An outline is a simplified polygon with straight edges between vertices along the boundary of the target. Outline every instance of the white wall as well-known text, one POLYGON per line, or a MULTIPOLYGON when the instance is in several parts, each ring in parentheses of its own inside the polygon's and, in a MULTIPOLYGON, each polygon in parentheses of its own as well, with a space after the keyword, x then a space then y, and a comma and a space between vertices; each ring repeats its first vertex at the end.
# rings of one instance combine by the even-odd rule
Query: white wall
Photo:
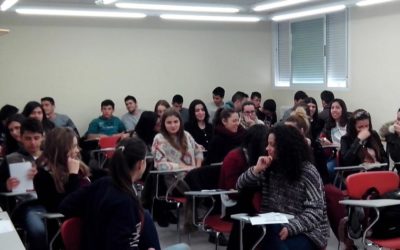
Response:
POLYGON ((77 125, 81 133, 85 133, 89 121, 100 114, 100 102, 107 98, 113 99, 116 104, 116 115, 121 116, 125 111, 122 99, 128 94, 134 95, 143 109, 153 109, 155 102, 159 99, 171 100, 175 93, 183 94, 187 107, 193 98, 200 98, 207 102, 211 100, 211 90, 219 85, 227 89, 226 97, 230 98, 234 91, 239 89, 249 92, 255 90, 266 92, 270 88, 271 64, 270 23, 250 24, 210 24, 165 22, 153 17, 148 20, 113 20, 69 19, 17 16, 13 14, 0 15, 0 26, 12 29, 9 34, 0 38, 0 106, 9 103, 17 106, 21 109, 28 100, 37 100, 47 95, 55 98, 58 112, 70 115, 77 125))
MULTIPOLYGON (((398 109, 400 106, 400 82, 399 78, 400 70, 400 2, 360 8, 352 8, 350 14, 349 46, 350 70, 350 88, 345 91, 334 91, 336 97, 344 99, 347 105, 349 110, 354 110, 359 108, 363 108, 370 112, 373 120, 374 129, 379 130, 380 126, 387 121, 394 120, 398 109)), ((293 97, 295 90, 280 90, 274 89, 271 93, 278 101, 279 106, 285 105, 293 103, 293 97)), ((314 97, 319 103, 320 90, 316 91, 306 90, 309 95, 314 97)))

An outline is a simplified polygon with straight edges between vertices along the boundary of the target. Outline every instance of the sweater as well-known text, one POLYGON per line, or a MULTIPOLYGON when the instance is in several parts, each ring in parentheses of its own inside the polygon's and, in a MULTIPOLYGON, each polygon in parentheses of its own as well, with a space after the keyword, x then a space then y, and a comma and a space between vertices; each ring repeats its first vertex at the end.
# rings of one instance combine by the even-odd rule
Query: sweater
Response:
POLYGON ((305 235, 319 247, 323 248, 327 245, 327 241, 329 237, 329 229, 326 208, 325 196, 321 179, 315 167, 310 163, 305 163, 302 168, 302 172, 299 179, 295 182, 289 182, 283 174, 267 169, 264 174, 261 173, 257 175, 254 174, 252 168, 249 169, 239 177, 237 184, 237 189, 243 189, 244 187, 262 185, 262 197, 261 212, 278 212, 290 214, 295 217, 289 220, 289 223, 284 225, 288 229, 289 237, 301 234, 305 235))
POLYGON ((206 121, 206 125, 204 129, 199 128, 198 124, 197 123, 193 123, 187 122, 189 123, 185 123, 185 130, 191 134, 193 138, 196 142, 197 143, 201 145, 207 150, 210 142, 212 138, 212 125, 206 121))
POLYGON ((235 189, 237 181, 240 175, 247 170, 249 166, 246 160, 246 158, 241 148, 237 148, 229 152, 225 158, 224 157, 223 163, 221 169, 219 181, 219 188, 228 190, 231 189, 235 189))

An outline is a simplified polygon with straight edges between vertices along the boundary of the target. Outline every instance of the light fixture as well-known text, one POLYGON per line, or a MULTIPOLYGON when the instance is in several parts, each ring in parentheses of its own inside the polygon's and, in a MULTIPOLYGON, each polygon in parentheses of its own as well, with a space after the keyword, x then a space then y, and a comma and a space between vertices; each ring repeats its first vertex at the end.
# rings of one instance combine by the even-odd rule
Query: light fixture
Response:
POLYGON ((270 3, 259 4, 254 7, 253 8, 254 11, 263 11, 275 9, 298 4, 309 1, 311 0, 285 0, 283 1, 278 1, 270 3))
POLYGON ((356 3, 356 5, 361 7, 366 6, 378 4, 389 2, 395 1, 393 0, 362 0, 364 1, 360 1, 356 3))
POLYGON ((334 5, 336 6, 325 7, 314 9, 304 11, 296 12, 285 14, 273 16, 272 19, 274 21, 281 21, 298 18, 309 16, 334 12, 343 10, 347 7, 344 5, 334 5))
POLYGON ((97 0, 94 2, 98 5, 108 5, 116 2, 118 0, 97 0))
POLYGON ((214 16, 194 15, 189 15, 169 14, 164 14, 160 15, 160 18, 168 20, 177 20, 198 21, 207 21, 226 22, 258 22, 261 20, 259 17, 243 16, 214 16))
POLYGON ((142 13, 121 12, 113 11, 101 11, 83 10, 61 9, 47 9, 27 8, 19 8, 15 11, 20 14, 33 15, 37 15, 60 16, 65 16, 88 17, 95 17, 118 18, 143 18, 147 16, 142 13))
POLYGON ((0 9, 1 11, 5 11, 10 8, 18 2, 18 0, 4 0, 4 2, 0 5, 0 9))
POLYGON ((0 28, 0 36, 3 35, 7 34, 8 32, 9 34, 9 29, 6 29, 0 28))
POLYGON ((239 8, 229 7, 221 7, 207 6, 185 5, 176 5, 156 4, 152 4, 132 3, 115 3, 116 7, 120 8, 137 9, 150 10, 173 11, 199 12, 225 13, 235 13, 239 12, 239 8))

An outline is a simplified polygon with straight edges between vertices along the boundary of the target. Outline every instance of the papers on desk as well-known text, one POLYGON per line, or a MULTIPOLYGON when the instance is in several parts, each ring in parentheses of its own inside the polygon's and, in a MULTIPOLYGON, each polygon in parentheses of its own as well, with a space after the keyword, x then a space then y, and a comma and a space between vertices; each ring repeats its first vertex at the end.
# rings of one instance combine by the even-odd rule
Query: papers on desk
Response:
POLYGON ((250 217, 249 219, 251 224, 254 225, 276 224, 281 224, 288 223, 288 216, 284 214, 280 213, 271 212, 269 213, 259 214, 258 216, 250 217))
POLYGON ((6 233, 14 231, 14 227, 11 221, 11 220, 7 219, 9 220, 2 220, 4 219, 0 220, 0 234, 6 233))
POLYGON ((17 163, 9 164, 10 176, 13 177, 17 178, 20 182, 18 186, 12 190, 12 193, 23 193, 34 190, 33 184, 33 180, 27 178, 28 172, 32 167, 32 163, 30 162, 19 162, 21 163, 17 163))

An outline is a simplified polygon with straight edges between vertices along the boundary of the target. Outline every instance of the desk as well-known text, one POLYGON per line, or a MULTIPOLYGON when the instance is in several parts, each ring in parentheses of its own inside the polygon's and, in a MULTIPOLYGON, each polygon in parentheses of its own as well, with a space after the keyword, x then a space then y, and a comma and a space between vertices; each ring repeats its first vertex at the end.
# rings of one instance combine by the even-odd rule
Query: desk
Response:
POLYGON ((14 192, 0 192, 0 196, 4 196, 6 201, 5 207, 6 206, 5 210, 8 212, 12 212, 10 210, 9 204, 9 200, 10 198, 14 198, 14 199, 19 196, 25 196, 29 195, 33 197, 35 200, 37 197, 35 190, 30 192, 18 192, 20 193, 14 192))
POLYGON ((349 171, 362 171, 362 172, 378 168, 385 166, 387 166, 387 163, 364 163, 362 164, 353 166, 349 166, 337 167, 335 169, 336 172, 333 183, 334 185, 338 182, 336 181, 340 181, 339 186, 340 190, 341 189, 343 182, 343 177, 344 172, 349 171))
POLYGON ((0 217, 1 229, 5 229, 4 230, 0 230, 0 245, 2 249, 19 250, 25 250, 25 248, 10 219, 7 213, 8 212, 0 212, 0 217))

